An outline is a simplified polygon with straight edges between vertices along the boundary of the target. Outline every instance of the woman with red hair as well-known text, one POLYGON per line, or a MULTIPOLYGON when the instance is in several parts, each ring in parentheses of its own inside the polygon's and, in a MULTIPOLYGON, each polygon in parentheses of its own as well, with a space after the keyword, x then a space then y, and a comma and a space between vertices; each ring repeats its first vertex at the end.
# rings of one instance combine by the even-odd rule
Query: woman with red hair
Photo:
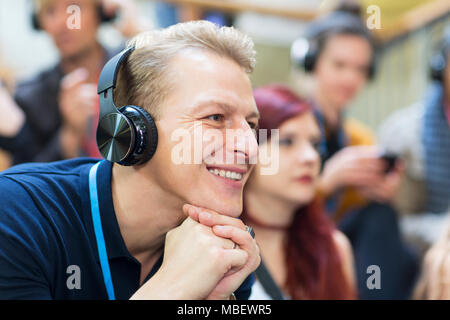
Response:
POLYGON ((273 146, 274 132, 270 137, 271 129, 278 129, 279 147, 279 170, 273 175, 262 175, 262 164, 259 160, 246 186, 244 193, 244 210, 242 216, 243 221, 255 230, 256 238, 261 250, 261 256, 270 276, 262 278, 261 273, 257 273, 257 280, 252 289, 251 299, 277 299, 269 287, 275 283, 284 298, 297 299, 352 299, 356 297, 354 279, 352 250, 346 237, 335 228, 324 212, 320 203, 315 197, 317 181, 320 169, 320 158, 318 150, 320 143, 320 130, 314 116, 310 105, 298 97, 285 86, 271 85, 254 90, 254 97, 260 113, 259 127, 268 131, 268 141, 260 141, 260 154, 269 154, 273 146))

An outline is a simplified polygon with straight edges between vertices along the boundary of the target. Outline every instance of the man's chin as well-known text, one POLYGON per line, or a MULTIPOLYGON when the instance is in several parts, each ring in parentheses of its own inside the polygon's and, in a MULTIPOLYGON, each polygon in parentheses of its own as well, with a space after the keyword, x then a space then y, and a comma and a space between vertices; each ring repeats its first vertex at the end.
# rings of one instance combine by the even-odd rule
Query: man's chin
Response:
POLYGON ((242 205, 240 199, 236 201, 232 201, 225 199, 221 199, 219 202, 216 197, 215 199, 199 201, 198 204, 191 203, 194 205, 208 209, 218 213, 224 215, 235 218, 237 218, 241 215, 242 211, 242 205))

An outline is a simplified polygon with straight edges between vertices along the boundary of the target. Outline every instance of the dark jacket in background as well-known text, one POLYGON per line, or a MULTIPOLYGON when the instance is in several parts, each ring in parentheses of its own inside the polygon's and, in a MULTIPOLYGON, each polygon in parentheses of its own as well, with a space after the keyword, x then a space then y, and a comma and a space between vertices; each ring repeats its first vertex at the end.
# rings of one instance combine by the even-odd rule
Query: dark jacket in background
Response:
MULTIPOLYGON (((62 123, 62 119, 59 108, 58 99, 60 88, 60 83, 64 75, 59 65, 44 71, 32 78, 18 84, 16 90, 14 98, 16 102, 26 115, 26 119, 25 123, 19 132, 15 137, 9 138, 0 136, 0 147, 10 152, 13 158, 13 163, 16 164, 26 162, 45 162, 58 161, 63 159, 59 137, 59 133, 62 123)), ((106 55, 105 62, 111 58, 118 50, 111 52, 105 49, 106 55)))

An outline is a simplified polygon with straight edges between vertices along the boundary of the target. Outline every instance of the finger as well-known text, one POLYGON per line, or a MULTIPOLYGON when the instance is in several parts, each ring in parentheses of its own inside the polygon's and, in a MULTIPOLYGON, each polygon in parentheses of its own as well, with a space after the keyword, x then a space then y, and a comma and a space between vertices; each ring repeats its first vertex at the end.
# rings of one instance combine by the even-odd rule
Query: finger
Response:
POLYGON ((374 172, 381 172, 385 169, 386 165, 384 161, 382 159, 376 158, 365 158, 363 159, 359 159, 357 162, 356 166, 360 167, 362 169, 374 172))
MULTIPOLYGON (((233 269, 240 268, 244 267, 247 263, 249 256, 249 255, 245 250, 239 249, 225 249, 223 254, 223 258, 226 265, 228 266, 227 273, 231 270, 233 269)), ((236 271, 238 270, 234 270, 232 271, 236 271)))
POLYGON ((241 248, 249 252, 253 250, 256 244, 251 236, 248 232, 236 227, 227 225, 221 226, 223 225, 217 225, 212 227, 213 232, 218 236, 225 238, 230 239, 237 244, 241 248))
POLYGON ((189 204, 184 204, 182 208, 183 213, 184 213, 193 220, 199 222, 198 214, 199 212, 195 209, 197 208, 189 204))
POLYGON ((220 214, 212 210, 191 205, 185 205, 186 210, 190 217, 195 220, 204 225, 211 227, 215 225, 229 225, 234 226, 243 230, 247 230, 245 224, 239 219, 220 214))
POLYGON ((207 226, 211 227, 217 225, 226 225, 233 226, 240 229, 245 230, 246 230, 246 227, 242 220, 219 214, 217 214, 211 213, 205 210, 203 210, 198 214, 199 220, 199 222, 207 226))
POLYGON ((61 81, 61 85, 62 89, 67 89, 72 88, 85 82, 87 79, 89 75, 88 71, 84 68, 79 68, 75 70, 66 75, 61 81))

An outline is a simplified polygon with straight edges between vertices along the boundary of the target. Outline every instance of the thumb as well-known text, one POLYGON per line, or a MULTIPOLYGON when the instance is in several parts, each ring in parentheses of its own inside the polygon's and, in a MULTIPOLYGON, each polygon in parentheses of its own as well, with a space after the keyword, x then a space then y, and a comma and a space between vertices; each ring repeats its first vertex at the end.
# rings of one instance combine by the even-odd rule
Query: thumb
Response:
POLYGON ((84 83, 88 79, 89 73, 85 68, 78 68, 76 69, 65 76, 64 77, 61 82, 61 87, 64 89, 69 89, 84 83))

